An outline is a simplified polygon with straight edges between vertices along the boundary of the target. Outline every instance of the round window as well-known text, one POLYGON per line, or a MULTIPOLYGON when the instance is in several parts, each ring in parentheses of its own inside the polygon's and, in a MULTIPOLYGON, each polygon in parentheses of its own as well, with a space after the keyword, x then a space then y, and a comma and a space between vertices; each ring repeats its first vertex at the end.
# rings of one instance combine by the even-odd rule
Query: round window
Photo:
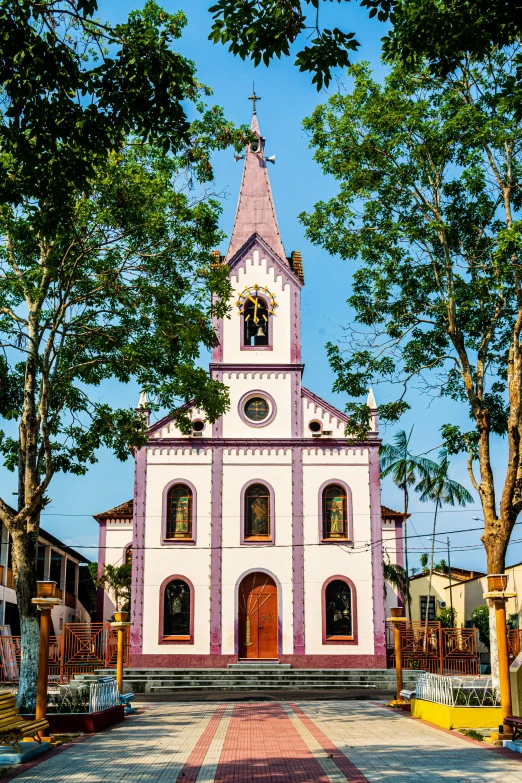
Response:
POLYGON ((193 431, 198 432, 202 432, 204 429, 205 425, 203 421, 199 420, 194 420, 192 423, 192 427, 193 431))
POLYGON ((322 426, 321 422, 314 420, 309 423, 309 428, 313 433, 317 433, 321 432, 322 428, 322 426))
POLYGON ((250 420, 254 422, 260 422, 267 418, 269 414, 269 404, 263 397, 251 397, 245 404, 244 408, 245 416, 250 420))

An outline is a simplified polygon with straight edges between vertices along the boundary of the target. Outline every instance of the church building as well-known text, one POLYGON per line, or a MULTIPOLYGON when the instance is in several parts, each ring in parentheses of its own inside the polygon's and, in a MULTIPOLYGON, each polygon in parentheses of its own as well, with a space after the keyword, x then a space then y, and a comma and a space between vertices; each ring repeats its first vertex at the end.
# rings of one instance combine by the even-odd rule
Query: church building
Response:
MULTIPOLYGON (((148 443, 136 453, 134 499, 96 517, 100 527, 99 564, 132 562, 131 631, 131 665, 139 667, 223 667, 242 659, 279 661, 297 668, 383 668, 386 664, 383 540, 387 542, 392 562, 401 562, 403 516, 389 510, 382 519, 380 491, 378 416, 372 392, 368 395, 372 425, 365 440, 356 442, 345 437, 347 416, 303 385, 300 325, 300 293, 305 281, 301 253, 294 251, 287 255, 282 243, 268 175, 265 145, 254 108, 251 128, 257 139, 246 148, 241 186, 230 243, 225 256, 216 251, 216 263, 227 264, 234 292, 229 318, 216 319, 217 342, 208 372, 230 388, 230 410, 212 426, 197 409, 191 409, 192 433, 183 434, 169 417, 150 425, 148 443)), ((108 595, 100 594, 98 619, 109 619, 115 607, 108 595)), ((140 408, 147 417, 146 400, 141 400, 140 408)))

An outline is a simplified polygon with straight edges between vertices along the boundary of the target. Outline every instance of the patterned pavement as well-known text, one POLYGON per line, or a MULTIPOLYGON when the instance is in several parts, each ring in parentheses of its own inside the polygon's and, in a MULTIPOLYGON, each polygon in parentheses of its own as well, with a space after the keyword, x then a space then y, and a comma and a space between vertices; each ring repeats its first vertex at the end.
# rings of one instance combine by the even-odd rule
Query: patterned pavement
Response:
POLYGON ((211 783, 438 783, 520 783, 522 779, 522 758, 462 739, 460 735, 444 732, 373 702, 314 702, 292 703, 156 703, 109 731, 73 745, 16 777, 16 782, 35 781, 42 783, 211 783))

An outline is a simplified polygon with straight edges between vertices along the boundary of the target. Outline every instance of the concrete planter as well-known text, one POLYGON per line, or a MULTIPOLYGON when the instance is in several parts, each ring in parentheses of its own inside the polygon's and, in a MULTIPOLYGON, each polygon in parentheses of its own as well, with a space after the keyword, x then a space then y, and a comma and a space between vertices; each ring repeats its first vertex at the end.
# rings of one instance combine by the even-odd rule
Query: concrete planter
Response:
POLYGON ((438 725, 446 729, 473 728, 496 728, 502 721, 502 711, 500 707, 458 707, 435 703, 421 699, 411 698, 411 714, 416 717, 438 725))
MULTIPOLYGON (((46 716, 50 727, 48 732, 52 733, 64 734, 81 732, 84 733, 98 733, 108 728, 124 719, 124 705, 119 705, 102 711, 91 713, 51 713, 46 716)), ((26 719, 34 719, 34 716, 26 715, 22 715, 26 719)))

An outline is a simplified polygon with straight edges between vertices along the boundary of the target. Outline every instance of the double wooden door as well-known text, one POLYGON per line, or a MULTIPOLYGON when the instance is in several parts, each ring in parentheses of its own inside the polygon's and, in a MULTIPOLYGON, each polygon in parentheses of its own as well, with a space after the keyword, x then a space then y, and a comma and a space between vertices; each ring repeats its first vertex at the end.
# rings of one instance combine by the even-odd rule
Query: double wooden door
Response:
POLYGON ((278 654, 278 614, 277 587, 273 579, 265 573, 256 572, 246 576, 241 583, 239 589, 239 606, 238 629, 239 657, 257 659, 276 659, 278 654))

